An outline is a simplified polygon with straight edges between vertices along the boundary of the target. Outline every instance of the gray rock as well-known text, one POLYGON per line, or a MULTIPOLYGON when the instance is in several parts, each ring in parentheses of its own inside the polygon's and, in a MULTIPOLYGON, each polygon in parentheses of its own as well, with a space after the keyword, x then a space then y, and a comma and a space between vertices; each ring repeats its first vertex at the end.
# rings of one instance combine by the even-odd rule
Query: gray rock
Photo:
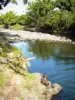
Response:
POLYGON ((51 99, 53 96, 58 94, 62 89, 62 87, 58 84, 51 84, 51 83, 50 81, 50 86, 52 87, 48 88, 42 84, 41 85, 40 79, 41 81, 42 74, 38 73, 34 73, 34 74, 36 77, 37 82, 36 80, 37 85, 36 86, 38 85, 39 89, 40 92, 41 90, 42 95, 41 93, 41 98, 43 98, 44 95, 44 99, 41 99, 42 100, 51 100, 51 99))

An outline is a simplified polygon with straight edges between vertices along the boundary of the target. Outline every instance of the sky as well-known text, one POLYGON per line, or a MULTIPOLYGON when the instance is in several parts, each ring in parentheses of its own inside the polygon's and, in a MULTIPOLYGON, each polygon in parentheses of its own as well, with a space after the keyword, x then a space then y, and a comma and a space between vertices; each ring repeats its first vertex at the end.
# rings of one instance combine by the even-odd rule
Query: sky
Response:
MULTIPOLYGON (((5 12, 14 11, 17 15, 21 15, 26 13, 28 4, 24 5, 23 2, 23 0, 15 0, 19 3, 18 4, 8 3, 8 5, 1 10, 0 11, 0 15, 3 14, 7 13, 5 12)), ((28 2, 31 2, 36 0, 28 0, 28 2)), ((53 10, 58 10, 58 8, 56 8, 53 10)))
MULTIPOLYGON (((7 13, 5 12, 13 11, 17 14, 20 15, 25 14, 27 10, 26 10, 28 5, 27 4, 25 5, 23 4, 23 0, 17 0, 18 2, 18 4, 17 5, 12 3, 10 3, 5 7, 1 10, 0 11, 0 15, 3 14, 7 13)), ((33 0, 28 0, 28 2, 31 2, 35 0, 33 0)))

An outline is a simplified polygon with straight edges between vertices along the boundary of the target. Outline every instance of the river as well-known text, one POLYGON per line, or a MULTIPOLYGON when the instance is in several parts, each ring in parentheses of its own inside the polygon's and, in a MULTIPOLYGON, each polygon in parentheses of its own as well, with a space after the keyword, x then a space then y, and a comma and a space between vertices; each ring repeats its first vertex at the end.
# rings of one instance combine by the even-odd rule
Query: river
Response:
POLYGON ((22 49, 22 51, 25 56, 26 57, 30 57, 34 56, 37 58, 29 63, 31 63, 31 67, 29 68, 29 72, 34 73, 32 72, 37 72, 45 74, 47 74, 48 80, 52 82, 52 83, 56 83, 60 84, 63 88, 63 89, 59 95, 52 98, 54 99, 51 100, 75 100, 75 77, 74 79, 75 75, 75 45, 67 43, 58 43, 52 42, 40 41, 36 40, 38 41, 29 41, 17 43, 14 43, 14 45, 18 48, 22 49))

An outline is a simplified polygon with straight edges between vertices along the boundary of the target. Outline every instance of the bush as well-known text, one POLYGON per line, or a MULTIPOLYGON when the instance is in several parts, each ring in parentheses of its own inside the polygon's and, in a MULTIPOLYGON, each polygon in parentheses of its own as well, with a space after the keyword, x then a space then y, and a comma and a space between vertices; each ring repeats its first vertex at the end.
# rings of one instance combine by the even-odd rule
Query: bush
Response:
POLYGON ((11 29, 16 30, 23 30, 24 26, 17 24, 13 26, 11 26, 11 29))
POLYGON ((0 28, 3 28, 3 25, 0 25, 0 28))

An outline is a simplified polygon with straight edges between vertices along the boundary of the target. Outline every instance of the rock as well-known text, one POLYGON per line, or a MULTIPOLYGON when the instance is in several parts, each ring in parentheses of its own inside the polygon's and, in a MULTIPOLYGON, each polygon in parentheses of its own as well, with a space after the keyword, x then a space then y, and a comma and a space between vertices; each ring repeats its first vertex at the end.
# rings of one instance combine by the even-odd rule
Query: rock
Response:
POLYGON ((51 99, 53 95, 53 90, 51 89, 46 89, 44 93, 42 94, 45 95, 45 100, 51 100, 51 99))
POLYGON ((73 44, 73 41, 69 39, 66 39, 66 37, 63 37, 54 35, 46 34, 48 33, 44 34, 39 32, 39 35, 38 32, 22 31, 11 30, 7 29, 9 30, 4 29, 2 30, 3 29, 0 30, 2 33, 3 31, 5 35, 8 36, 8 35, 5 34, 8 33, 9 35, 10 36, 12 36, 8 38, 14 40, 14 38, 18 37, 17 38, 16 40, 19 40, 15 42, 20 42, 20 40, 27 40, 25 39, 33 40, 37 40, 37 39, 41 40, 52 41, 56 42, 60 42, 64 43, 64 42, 68 43, 72 42, 73 44))
POLYGON ((53 95, 57 95, 62 89, 62 87, 58 84, 52 84, 53 88, 52 86, 53 91, 53 95))
POLYGON ((7 55, 9 58, 13 58, 14 56, 14 52, 10 52, 12 53, 7 53, 7 55))
POLYGON ((24 82, 24 78, 20 75, 16 74, 18 75, 13 75, 12 79, 11 80, 11 85, 15 85, 13 84, 18 85, 19 85, 23 83, 24 82))
POLYGON ((3 94, 4 95, 0 96, 1 99, 4 98, 4 100, 22 100, 20 99, 25 100, 51 100, 53 96, 59 93, 62 89, 62 87, 60 85, 56 84, 51 84, 51 83, 50 81, 50 86, 52 87, 48 88, 40 82, 42 77, 42 74, 38 73, 33 73, 32 75, 36 77, 35 80, 32 80, 26 76, 25 77, 19 74, 12 73, 12 76, 9 82, 9 85, 8 85, 3 89, 0 90, 1 94, 2 92, 3 94))
POLYGON ((42 97, 41 97, 42 99, 44 95, 44 99, 41 100, 51 100, 51 99, 53 96, 58 94, 62 89, 62 87, 58 84, 51 84, 51 82, 49 82, 51 86, 49 89, 45 86, 46 85, 41 84, 40 79, 41 81, 42 74, 38 73, 34 73, 34 74, 36 77, 36 86, 40 87, 39 88, 39 90, 42 94, 41 93, 42 97))

